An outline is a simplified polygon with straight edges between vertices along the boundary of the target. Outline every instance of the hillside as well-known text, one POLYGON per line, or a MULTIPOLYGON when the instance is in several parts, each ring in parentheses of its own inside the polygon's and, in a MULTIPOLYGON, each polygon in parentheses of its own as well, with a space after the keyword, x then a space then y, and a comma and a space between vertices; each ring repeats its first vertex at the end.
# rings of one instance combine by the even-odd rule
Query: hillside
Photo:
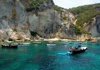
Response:
MULTIPOLYGON (((99 14, 100 9, 98 3, 95 8, 95 6, 91 7, 91 10, 93 10, 93 9, 97 11, 95 11, 94 10, 92 15, 93 17, 94 15, 93 19, 94 17, 93 21, 89 21, 89 18, 88 21, 90 23, 86 23, 85 26, 83 21, 83 23, 78 19, 79 15, 83 13, 85 10, 86 9, 88 9, 88 7, 84 8, 83 12, 80 10, 81 11, 77 13, 77 9, 75 13, 75 10, 71 11, 72 9, 69 10, 72 12, 70 12, 66 9, 59 7, 54 4, 53 0, 20 0, 2 0, 0 3, 0 36, 0 41, 10 40, 14 40, 14 41, 18 40, 22 40, 24 41, 28 40, 45 39, 57 38, 62 39, 75 39, 79 38, 80 37, 77 36, 81 36, 83 33, 87 32, 87 34, 90 33, 94 36, 95 33, 95 36, 99 36, 100 38, 100 28, 99 24, 100 20, 100 16, 96 14, 99 14), (77 23, 77 25, 74 25, 74 24, 77 19, 78 21, 76 22, 80 22, 83 26, 84 25, 83 27, 77 23), (97 13, 93 13, 95 12, 96 12, 97 13), (96 31, 93 31, 94 30, 96 31)), ((82 39, 81 37, 80 38, 81 40, 82 39)), ((86 38, 89 39, 89 37, 86 38)), ((88 10, 87 11, 88 13, 88 10)), ((92 13, 91 11, 90 12, 92 13)), ((86 17, 87 19, 87 16, 86 17)))
MULTIPOLYGON (((76 19, 72 22, 70 23, 73 23, 75 28, 75 34, 78 35, 86 34, 91 35, 95 37, 100 37, 100 3, 96 4, 87 5, 76 7, 75 7, 64 11, 67 12, 69 12, 73 14, 75 18, 76 19)), ((70 19, 73 19, 69 17, 71 16, 65 17, 67 15, 64 16, 62 13, 64 12, 61 7, 59 7, 55 5, 54 8, 54 9, 60 13, 61 15, 62 22, 67 21, 71 22, 70 21, 70 19)), ((68 15, 69 13, 66 14, 68 15)))
POLYGON ((62 17, 63 15, 64 17, 63 22, 61 21, 62 19, 59 12, 53 9, 54 5, 53 0, 38 0, 40 1, 36 0, 35 1, 33 0, 2 0, 0 3, 0 11, 3 11, 1 12, 0 13, 0 41, 11 40, 15 40, 13 41, 20 40, 24 40, 22 41, 30 40, 43 39, 58 38, 60 39, 73 38, 74 34, 74 28, 73 24, 68 22, 66 19, 68 17, 68 13, 69 13, 71 18, 71 22, 75 21, 74 20, 74 16, 70 13, 67 11, 63 9, 62 17), (64 16, 65 15, 67 16, 64 16))
POLYGON ((87 21, 87 23, 92 20, 94 19, 91 19, 95 17, 95 16, 100 14, 100 3, 96 4, 90 5, 81 6, 74 8, 69 9, 68 11, 69 11, 75 15, 77 19, 77 23, 76 21, 77 25, 78 25, 82 27, 83 27, 84 23, 86 23, 87 21))
POLYGON ((100 37, 100 3, 96 4, 89 5, 81 6, 74 8, 69 9, 68 11, 69 11, 74 14, 77 21, 76 20, 76 25, 78 28, 79 29, 83 29, 83 33, 85 30, 87 34, 87 31, 89 33, 93 36, 98 37, 100 37))

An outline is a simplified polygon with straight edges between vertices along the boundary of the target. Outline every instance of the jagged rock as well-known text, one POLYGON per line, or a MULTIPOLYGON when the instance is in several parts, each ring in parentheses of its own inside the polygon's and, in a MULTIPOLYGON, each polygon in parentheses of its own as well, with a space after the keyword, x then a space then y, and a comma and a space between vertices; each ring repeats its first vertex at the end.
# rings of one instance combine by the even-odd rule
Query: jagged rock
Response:
MULTIPOLYGON (((63 39, 68 38, 75 38, 74 33, 75 33, 75 29, 73 23, 75 20, 75 19, 74 15, 69 12, 66 10, 62 8, 61 11, 63 12, 59 13, 53 9, 54 4, 53 1, 54 0, 48 0, 42 4, 42 5, 38 7, 38 10, 35 10, 33 9, 27 12, 25 7, 24 4, 26 5, 30 5, 28 1, 27 3, 28 0, 1 0, 0 3, 0 12, 1 10, 0 15, 0 38, 2 38, 2 40, 10 39, 15 40, 30 40, 30 38, 36 39, 43 38, 65 38, 63 39), (35 32, 37 34, 36 37, 32 36, 30 32, 35 32)), ((84 26, 84 29, 89 32, 94 36, 100 36, 100 15, 96 16, 93 22, 89 22, 88 25, 84 26)))
POLYGON ((10 38, 14 40, 22 40, 26 38, 26 35, 22 32, 13 32, 11 37, 10 38))
POLYGON ((84 30, 89 32, 89 34, 90 32, 92 36, 96 37, 100 37, 100 15, 96 15, 98 16, 94 17, 93 21, 89 21, 91 22, 85 24, 84 26, 84 30))
MULTIPOLYGON (((56 12, 58 11, 53 10, 53 6, 54 6, 53 0, 48 0, 41 5, 39 7, 37 11, 36 12, 38 13, 33 13, 34 9, 31 11, 27 13, 25 9, 26 9, 23 4, 28 5, 29 5, 29 2, 21 0, 21 3, 20 0, 2 0, 0 3, 0 11, 3 11, 1 12, 0 13, 0 35, 1 33, 0 37, 1 37, 6 40, 6 39, 19 40, 24 40, 22 39, 27 40, 25 39, 29 40, 31 38, 30 31, 36 32, 41 38, 54 38, 58 37, 62 38, 66 38, 74 34, 74 30, 72 24, 70 24, 68 20, 66 22, 65 20, 63 24, 62 25, 61 17, 60 13, 56 12)), ((67 17, 65 18, 72 17, 69 19, 72 19, 69 21, 73 22, 74 17, 71 16, 73 16, 72 14, 67 11, 63 9, 62 12, 63 10, 62 14, 64 14, 61 16, 67 17)))
POLYGON ((26 12, 24 7, 20 1, 18 0, 4 0, 0 1, 0 12, 1 10, 0 15, 0 30, 1 38, 3 38, 5 40, 10 38, 10 36, 11 38, 14 32, 20 32, 18 33, 22 32, 27 36, 25 37, 30 37, 29 29, 28 26, 29 28, 27 21, 27 12, 26 12))
POLYGON ((30 30, 38 33, 41 37, 45 38, 56 37, 55 35, 58 31, 60 27, 61 25, 62 27, 61 22, 59 19, 59 17, 58 17, 56 12, 52 9, 49 9, 44 12, 38 12, 38 16, 36 16, 36 15, 31 13, 29 16, 30 30))
POLYGON ((45 2, 41 5, 40 4, 39 11, 43 11, 49 9, 51 9, 54 5, 54 4, 53 0, 48 0, 45 2))
POLYGON ((96 25, 97 31, 100 35, 100 15, 97 15, 96 18, 96 25))

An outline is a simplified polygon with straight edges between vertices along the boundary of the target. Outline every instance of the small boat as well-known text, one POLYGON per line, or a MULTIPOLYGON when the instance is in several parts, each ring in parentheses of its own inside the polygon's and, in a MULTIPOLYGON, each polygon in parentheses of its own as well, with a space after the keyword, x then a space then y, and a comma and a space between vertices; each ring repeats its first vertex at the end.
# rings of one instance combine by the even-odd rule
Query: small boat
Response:
POLYGON ((47 46, 56 46, 56 44, 47 44, 47 46))
POLYGON ((74 48, 72 51, 64 52, 60 53, 62 52, 58 53, 58 55, 73 55, 82 53, 86 51, 87 49, 87 47, 76 47, 78 48, 74 48))
POLYGON ((29 46, 31 44, 29 43, 21 43, 23 44, 18 44, 18 46, 29 46))
POLYGON ((74 48, 74 49, 69 51, 68 53, 67 51, 67 54, 72 55, 82 53, 86 51, 87 49, 87 47, 76 47, 78 48, 74 48))
POLYGON ((2 48, 18 48, 18 45, 2 45, 1 44, 2 48))

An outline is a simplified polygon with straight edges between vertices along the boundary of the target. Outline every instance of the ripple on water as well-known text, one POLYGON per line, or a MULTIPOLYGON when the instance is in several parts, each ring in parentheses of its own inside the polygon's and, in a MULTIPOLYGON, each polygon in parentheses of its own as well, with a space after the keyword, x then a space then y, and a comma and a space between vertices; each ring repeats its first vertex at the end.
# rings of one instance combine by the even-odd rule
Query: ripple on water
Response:
POLYGON ((88 46, 88 50, 84 53, 73 56, 66 56, 68 55, 62 56, 56 54, 59 52, 67 52, 70 45, 74 46, 73 42, 70 43, 72 44, 68 44, 66 45, 60 44, 56 42, 57 45, 55 46, 49 46, 51 47, 46 46, 47 42, 43 43, 41 41, 41 44, 31 44, 30 46, 26 47, 19 47, 19 48, 15 50, 11 49, 12 50, 5 49, 1 49, 0 47, 0 70, 99 70, 100 68, 100 53, 99 51, 100 47, 98 45, 92 44, 94 45, 90 44, 84 44, 84 46, 88 46))

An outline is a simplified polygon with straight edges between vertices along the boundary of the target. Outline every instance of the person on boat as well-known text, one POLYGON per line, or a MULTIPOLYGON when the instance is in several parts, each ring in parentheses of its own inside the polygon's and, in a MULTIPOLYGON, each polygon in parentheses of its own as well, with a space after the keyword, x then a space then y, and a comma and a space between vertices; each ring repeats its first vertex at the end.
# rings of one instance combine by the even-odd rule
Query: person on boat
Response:
POLYGON ((69 49, 70 51, 71 53, 74 49, 71 45, 69 49))
POLYGON ((11 43, 9 43, 9 47, 11 47, 11 43))
POLYGON ((80 46, 82 45, 78 45, 78 48, 82 47, 80 46))
POLYGON ((78 48, 82 47, 81 46, 81 43, 78 43, 77 49, 78 48))
POLYGON ((77 45, 79 46, 76 46, 74 50, 79 50, 81 46, 82 45, 77 45))

